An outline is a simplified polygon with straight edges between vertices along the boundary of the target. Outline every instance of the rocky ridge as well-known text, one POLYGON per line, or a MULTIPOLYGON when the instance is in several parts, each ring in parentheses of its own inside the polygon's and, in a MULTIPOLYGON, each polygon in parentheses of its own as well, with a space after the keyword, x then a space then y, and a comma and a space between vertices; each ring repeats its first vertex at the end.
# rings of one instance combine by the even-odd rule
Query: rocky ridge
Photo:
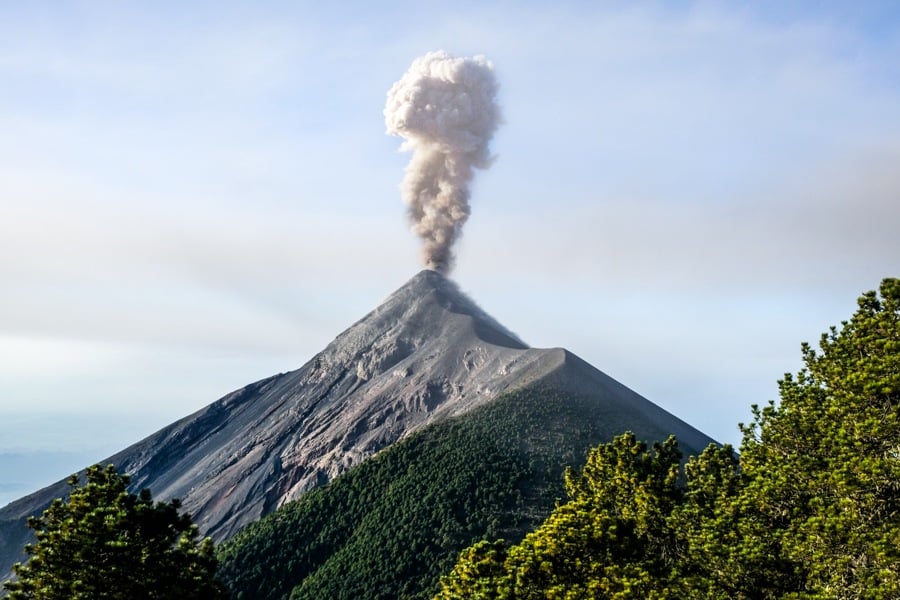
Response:
MULTIPOLYGON (((565 350, 530 348, 466 297, 451 280, 428 269, 419 273, 377 308, 341 334, 301 368, 258 381, 228 395, 103 461, 131 474, 134 489, 149 487, 160 501, 178 497, 203 533, 220 542, 279 506, 332 479, 387 446, 434 421, 464 413, 506 392, 543 382, 598 398, 598 418, 609 419, 647 439, 661 439, 673 432, 690 447, 700 448, 713 441, 565 350)), ((19 559, 28 534, 23 522, 29 515, 38 514, 54 499, 67 493, 64 481, 0 508, 0 572, 5 572, 19 559)))

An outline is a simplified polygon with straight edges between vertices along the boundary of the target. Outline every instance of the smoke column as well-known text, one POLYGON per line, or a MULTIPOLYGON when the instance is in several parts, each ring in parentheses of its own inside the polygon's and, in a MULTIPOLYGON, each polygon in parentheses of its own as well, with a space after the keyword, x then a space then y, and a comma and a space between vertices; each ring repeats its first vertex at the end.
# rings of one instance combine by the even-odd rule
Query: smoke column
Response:
POLYGON ((475 168, 486 169, 493 162, 487 145, 500 122, 500 111, 496 102, 497 86, 492 63, 482 56, 458 58, 438 50, 416 59, 401 79, 389 90, 384 114, 388 133, 405 138, 400 150, 413 151, 401 188, 413 230, 424 242, 422 254, 425 267, 446 274, 453 266, 452 248, 470 214, 469 189, 475 168))

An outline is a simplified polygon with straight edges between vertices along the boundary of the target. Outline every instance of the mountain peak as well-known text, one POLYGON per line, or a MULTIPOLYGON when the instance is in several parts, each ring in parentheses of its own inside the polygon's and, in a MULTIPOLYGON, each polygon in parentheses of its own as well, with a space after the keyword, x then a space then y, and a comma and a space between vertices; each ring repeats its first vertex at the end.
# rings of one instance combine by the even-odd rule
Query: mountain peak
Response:
MULTIPOLYGON (((297 370, 281 373, 249 385, 172 424, 102 462, 130 473, 133 489, 149 487, 160 501, 179 497, 203 533, 218 541, 229 538, 243 526, 310 490, 329 481, 384 448, 433 422, 466 413, 509 391, 542 384, 589 398, 600 419, 608 420, 611 432, 630 429, 650 439, 662 439, 672 431, 701 449, 708 438, 562 349, 533 349, 481 309, 452 280, 434 271, 423 269, 372 311, 335 338, 327 347, 297 370)), ((24 519, 38 513, 69 489, 63 481, 0 509, 0 575, 21 557, 21 549, 29 534, 24 519)))
POLYGON ((299 369, 265 379, 237 391, 112 457, 110 461, 131 474, 134 487, 151 487, 158 498, 180 497, 204 533, 219 541, 278 506, 330 480, 395 441, 432 422, 470 410, 504 392, 538 379, 556 366, 558 355, 532 349, 475 304, 452 280, 434 271, 424 269, 395 291, 376 308, 336 337, 328 346, 299 369))
POLYGON ((523 350, 529 348, 527 344, 483 310, 459 288, 457 284, 442 274, 427 269, 421 271, 393 293, 379 306, 338 336, 323 353, 330 354, 330 350, 355 353, 365 346, 377 345, 379 341, 392 338, 402 340, 404 345, 418 348, 427 342, 438 341, 444 343, 463 334, 471 334, 480 342, 511 349, 523 350))
POLYGON ((466 315, 474 319, 477 332, 483 341, 502 346, 520 349, 530 348, 523 340, 484 311, 479 305, 460 289, 456 282, 435 270, 425 269, 418 273, 388 299, 386 303, 398 296, 408 301, 419 302, 434 301, 447 311, 455 314, 466 315))

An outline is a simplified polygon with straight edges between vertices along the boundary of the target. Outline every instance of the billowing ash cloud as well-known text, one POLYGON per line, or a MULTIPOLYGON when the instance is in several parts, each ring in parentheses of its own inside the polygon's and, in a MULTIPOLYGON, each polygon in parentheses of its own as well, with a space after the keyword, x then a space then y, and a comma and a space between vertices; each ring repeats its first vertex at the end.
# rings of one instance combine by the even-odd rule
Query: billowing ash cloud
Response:
POLYGON ((482 56, 458 58, 438 50, 416 59, 405 74, 389 91, 384 112, 388 133, 406 138, 400 149, 413 152, 402 185, 403 197, 408 206, 412 230, 424 241, 423 260, 426 267, 442 273, 448 273, 453 263, 452 247, 470 214, 469 187, 476 168, 487 169, 493 161, 487 146, 500 121, 500 112, 496 101, 497 87, 492 63, 482 56))

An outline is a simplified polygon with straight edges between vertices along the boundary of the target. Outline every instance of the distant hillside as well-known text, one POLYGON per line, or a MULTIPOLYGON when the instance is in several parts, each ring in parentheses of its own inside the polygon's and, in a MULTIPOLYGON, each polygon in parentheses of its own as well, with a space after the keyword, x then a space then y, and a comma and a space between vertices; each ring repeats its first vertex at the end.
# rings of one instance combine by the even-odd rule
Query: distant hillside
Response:
MULTIPOLYGON (((605 417, 597 398, 556 389, 534 388, 509 394, 466 414, 431 426, 394 445, 329 484, 306 495, 247 528, 220 548, 221 576, 238 600, 313 599, 401 599, 430 598, 437 590, 438 578, 452 567, 460 551, 478 539, 500 537, 517 542, 547 516, 563 493, 562 474, 566 466, 581 466, 588 448, 621 433, 616 421, 605 417)), ((685 453, 697 453, 701 448, 687 447, 685 453)))

